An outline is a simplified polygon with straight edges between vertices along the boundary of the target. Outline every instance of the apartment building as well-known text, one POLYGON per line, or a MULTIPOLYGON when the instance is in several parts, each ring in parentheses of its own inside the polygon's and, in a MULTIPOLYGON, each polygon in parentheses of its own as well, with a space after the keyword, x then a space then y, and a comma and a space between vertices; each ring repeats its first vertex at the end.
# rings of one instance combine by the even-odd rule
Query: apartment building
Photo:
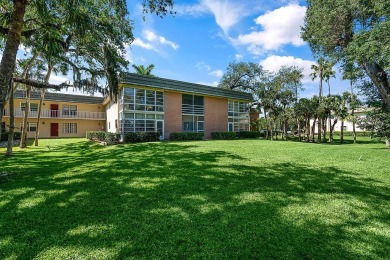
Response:
POLYGON ((107 98, 103 103, 106 107, 107 117, 106 127, 107 131, 123 134, 130 132, 156 131, 161 133, 162 137, 168 139, 171 132, 203 132, 206 139, 211 137, 211 132, 226 131, 249 131, 250 118, 249 117, 249 105, 252 100, 252 94, 180 81, 156 77, 144 76, 131 73, 123 75, 118 96, 116 102, 107 98))
MULTIPOLYGON (((106 115, 102 97, 97 97, 65 94, 61 93, 51 93, 49 92, 45 94, 45 98, 43 103, 39 129, 39 134, 40 138, 84 137, 87 130, 92 131, 105 130, 106 115)), ((14 95, 15 132, 21 132, 23 127, 23 121, 25 109, 25 91, 17 90, 14 95)), ((37 126, 37 119, 40 93, 32 91, 30 101, 30 107, 28 119, 28 138, 34 137, 37 126)), ((9 128, 9 108, 8 104, 3 112, 3 127, 9 128)))
MULTIPOLYGON (((249 113, 249 105, 252 100, 252 94, 191 83, 156 77, 145 76, 131 73, 123 74, 119 89, 119 93, 115 101, 108 98, 65 94, 61 93, 46 93, 42 109, 39 131, 41 138, 85 137, 86 131, 106 131, 124 134, 130 132, 161 132, 161 138, 168 139, 171 132, 203 132, 206 139, 211 137, 211 132, 226 131, 249 131, 250 120, 249 113)), ((34 137, 37 126, 37 118, 40 92, 31 92, 28 131, 28 137, 34 137)), ((25 104, 25 92, 18 90, 15 94, 15 132, 22 132, 25 104)), ((9 127, 9 107, 7 106, 3 112, 3 126, 9 127)))

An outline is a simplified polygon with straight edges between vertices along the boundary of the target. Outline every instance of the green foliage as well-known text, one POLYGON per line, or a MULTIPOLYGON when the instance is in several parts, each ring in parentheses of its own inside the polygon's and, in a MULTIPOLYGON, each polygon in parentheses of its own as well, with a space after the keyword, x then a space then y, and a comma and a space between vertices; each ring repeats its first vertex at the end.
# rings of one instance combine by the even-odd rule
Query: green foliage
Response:
POLYGON ((104 141, 105 141, 107 145, 114 144, 118 143, 120 140, 120 134, 108 132, 105 132, 104 141))
POLYGON ((87 131, 86 134, 86 138, 90 140, 105 141, 105 136, 106 132, 102 131, 87 131))
POLYGON ((141 75, 154 76, 151 72, 154 68, 156 66, 153 64, 151 64, 146 67, 145 67, 142 65, 137 65, 133 64, 132 67, 134 68, 136 73, 141 75))
MULTIPOLYGON (((8 131, 4 131, 6 130, 2 131, 1 136, 1 141, 7 141, 8 139, 8 131)), ((21 132, 14 132, 14 140, 18 140, 21 139, 21 132)))
POLYGON ((261 137, 261 133, 257 131, 240 131, 242 132, 237 132, 237 137, 241 139, 257 138, 261 137))
POLYGON ((302 38, 309 43, 309 45, 314 54, 321 57, 328 57, 340 63, 344 69, 344 75, 352 80, 363 75, 369 77, 374 86, 378 89, 381 95, 382 101, 390 111, 390 90, 389 81, 390 59, 390 48, 387 47, 390 40, 390 6, 389 1, 385 0, 367 1, 350 1, 338 0, 334 1, 308 0, 307 10, 304 25, 302 29, 302 38), (359 67, 363 73, 358 73, 357 68, 359 67))
POLYGON ((174 133, 170 133, 169 138, 170 140, 175 141, 192 140, 203 140, 204 136, 204 133, 183 132, 182 132, 172 132, 174 133))
MULTIPOLYGON (((357 137, 373 137, 373 132, 369 131, 357 131, 356 134, 357 137)), ((346 136, 353 136, 353 131, 343 131, 343 135, 346 136)), ((336 136, 340 136, 341 134, 341 132, 339 131, 335 131, 332 133, 336 136)))
POLYGON ((160 133, 154 132, 129 132, 131 133, 126 133, 124 136, 124 142, 127 143, 147 142, 155 142, 160 140, 160 133))
POLYGON ((236 132, 212 132, 211 135, 211 139, 220 140, 232 140, 236 138, 236 132))

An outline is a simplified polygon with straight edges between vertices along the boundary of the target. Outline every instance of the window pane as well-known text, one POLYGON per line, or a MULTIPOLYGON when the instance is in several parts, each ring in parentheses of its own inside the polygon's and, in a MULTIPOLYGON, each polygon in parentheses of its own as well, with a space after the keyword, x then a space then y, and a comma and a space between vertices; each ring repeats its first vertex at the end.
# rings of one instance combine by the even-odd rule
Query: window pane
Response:
POLYGON ((204 104, 204 97, 202 96, 194 96, 194 105, 201 106, 205 105, 204 104))
POLYGON ((182 97, 182 104, 191 105, 193 105, 193 95, 191 95, 183 94, 182 97))
POLYGON ((135 103, 140 104, 145 104, 145 90, 140 89, 136 89, 135 92, 136 92, 135 95, 136 99, 135 97, 135 103))
POLYGON ((145 118, 145 114, 142 114, 136 113, 135 116, 136 119, 144 119, 145 118))
POLYGON ((155 114, 146 114, 146 118, 149 119, 155 119, 155 114))
POLYGON ((156 116, 156 120, 157 119, 163 120, 164 119, 164 115, 161 115, 157 114, 156 116))
POLYGON ((124 88, 124 103, 134 103, 134 89, 132 88, 124 88))

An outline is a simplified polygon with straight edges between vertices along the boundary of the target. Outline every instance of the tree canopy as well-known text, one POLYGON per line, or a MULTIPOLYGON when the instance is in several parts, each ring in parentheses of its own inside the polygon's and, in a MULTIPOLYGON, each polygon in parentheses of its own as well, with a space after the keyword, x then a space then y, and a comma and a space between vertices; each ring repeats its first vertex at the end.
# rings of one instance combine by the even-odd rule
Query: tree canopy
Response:
POLYGON ((390 109, 390 88, 389 81, 390 59, 390 2, 386 0, 371 0, 367 1, 343 0, 330 1, 322 0, 308 0, 307 10, 304 25, 302 29, 302 38, 308 42, 313 53, 321 57, 329 57, 342 64, 344 68, 356 64, 370 79, 379 92, 382 100, 389 111, 390 109))

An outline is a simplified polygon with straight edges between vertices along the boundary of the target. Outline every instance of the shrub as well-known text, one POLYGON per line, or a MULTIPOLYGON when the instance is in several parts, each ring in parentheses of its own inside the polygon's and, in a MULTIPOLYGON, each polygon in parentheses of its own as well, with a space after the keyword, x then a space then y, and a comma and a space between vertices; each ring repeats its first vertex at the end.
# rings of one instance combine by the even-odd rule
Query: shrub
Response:
MULTIPOLYGON (((356 131, 356 136, 365 137, 369 137, 373 135, 371 131, 356 131)), ((353 136, 353 131, 344 131, 344 136, 353 136)), ((339 131, 334 131, 333 134, 335 136, 340 136, 341 134, 341 132, 339 131)))
MULTIPOLYGON (((8 131, 2 131, 1 137, 1 141, 8 141, 8 131)), ((14 140, 21 139, 21 132, 14 132, 14 140)))
POLYGON ((130 132, 132 133, 126 133, 124 136, 124 142, 126 143, 145 142, 152 142, 159 141, 160 135, 160 133, 154 132, 134 132, 136 133, 130 132))
POLYGON ((101 131, 87 131, 86 134, 86 138, 90 140, 92 140, 105 141, 106 133, 107 132, 101 131))
POLYGON ((234 132, 212 132, 211 135, 211 139, 222 140, 231 140, 236 138, 236 133, 234 132))
POLYGON ((237 135, 238 138, 246 139, 253 138, 259 138, 261 135, 261 133, 257 131, 240 131, 242 132, 238 132, 237 135))
POLYGON ((169 139, 173 141, 192 140, 202 140, 204 137, 204 133, 183 132, 182 132, 174 132, 169 134, 169 139))
POLYGON ((120 134, 108 132, 106 132, 105 135, 105 140, 104 140, 108 145, 116 143, 118 143, 120 139, 120 134))

